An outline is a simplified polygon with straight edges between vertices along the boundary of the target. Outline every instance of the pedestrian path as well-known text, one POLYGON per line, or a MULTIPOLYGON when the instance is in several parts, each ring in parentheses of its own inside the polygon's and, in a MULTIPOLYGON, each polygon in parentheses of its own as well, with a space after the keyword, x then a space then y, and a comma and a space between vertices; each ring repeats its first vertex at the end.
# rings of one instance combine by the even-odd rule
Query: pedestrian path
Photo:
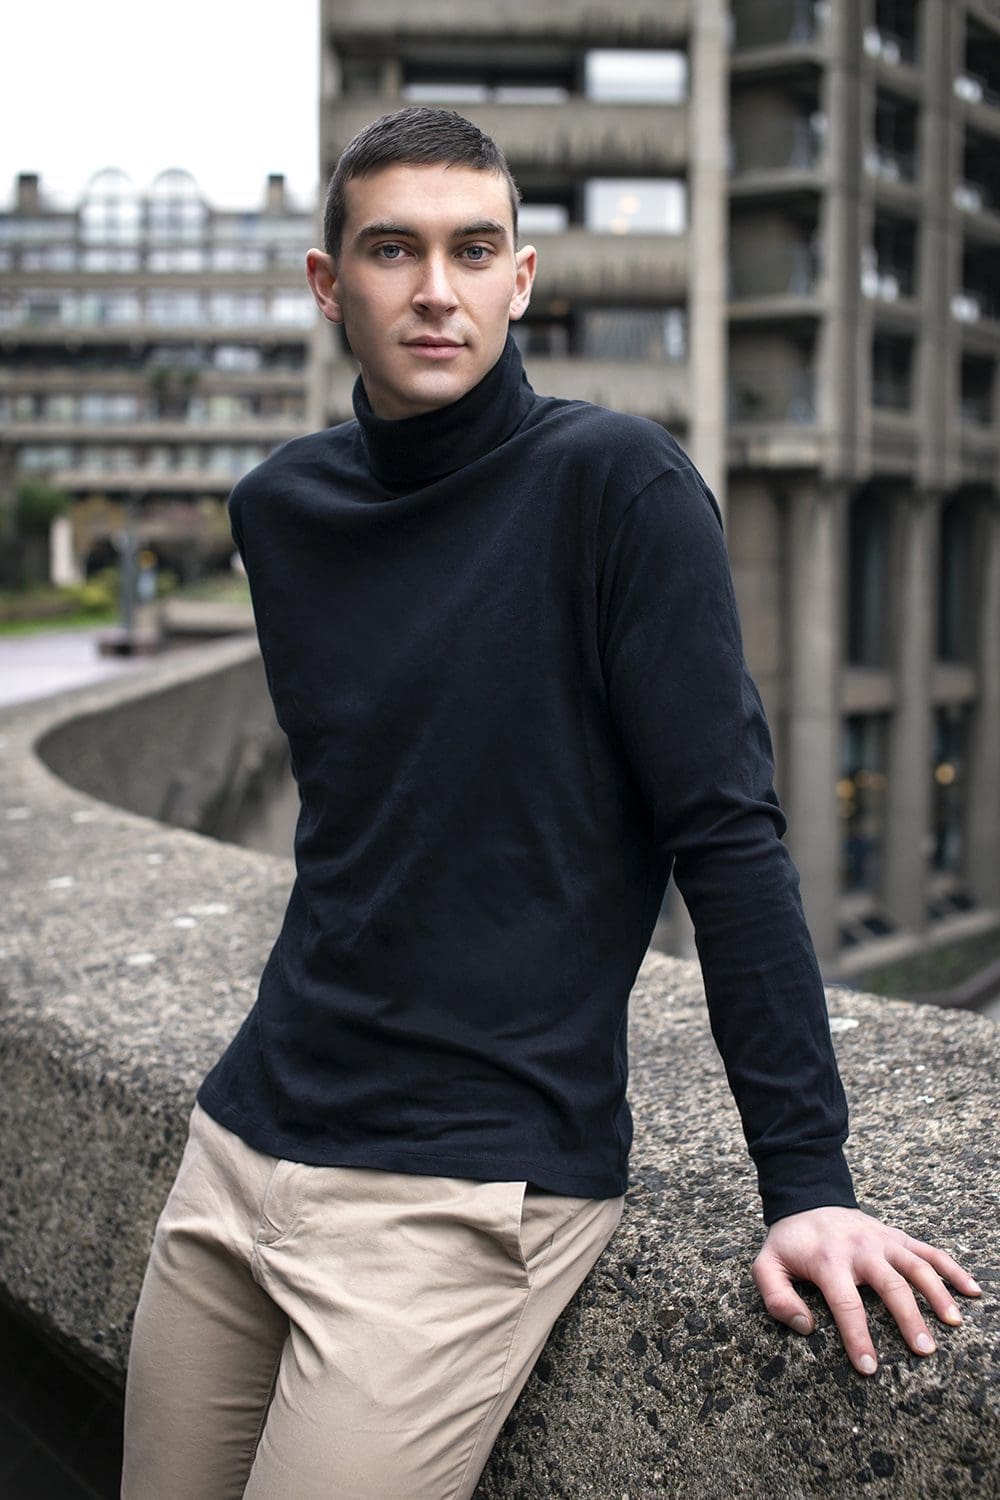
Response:
POLYGON ((43 630, 35 634, 20 636, 0 636, 0 706, 38 699, 113 676, 141 669, 146 663, 142 657, 101 657, 98 648, 98 638, 104 626, 69 630, 43 630))

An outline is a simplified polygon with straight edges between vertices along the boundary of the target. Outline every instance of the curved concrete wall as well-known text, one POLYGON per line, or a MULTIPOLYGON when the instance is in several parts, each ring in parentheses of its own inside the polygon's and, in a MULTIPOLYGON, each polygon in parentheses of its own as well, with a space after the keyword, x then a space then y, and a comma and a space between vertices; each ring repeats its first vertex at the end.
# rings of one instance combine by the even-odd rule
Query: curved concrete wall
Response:
MULTIPOLYGON (((861 1194, 882 1215, 953 1250, 985 1285, 960 1330, 940 1330, 940 1352, 929 1361, 907 1352, 886 1315, 872 1306, 881 1372, 870 1381, 849 1368, 827 1314, 807 1341, 780 1329, 767 1318, 749 1276, 749 1265, 762 1234, 753 1178, 720 1063, 710 1039, 697 966, 651 954, 645 959, 632 999, 632 1100, 637 1125, 627 1212, 606 1254, 560 1321, 497 1445, 478 1492, 483 1497, 980 1496, 997 1492, 995 1314, 998 1028, 980 1017, 927 1010, 839 990, 830 994, 844 1078, 854 1103, 850 1154, 861 1194)), ((256 647, 246 641, 189 650, 136 676, 0 715, 2 993, 0 993, 0 1093, 5 1212, 0 1216, 0 1289, 93 1366, 119 1381, 131 1317, 157 1212, 177 1163, 199 1078, 223 1048, 253 997, 293 876, 291 863, 178 830, 103 800, 158 807, 182 756, 208 789, 228 765, 224 736, 211 728, 216 709, 225 722, 264 722, 256 647), (140 801, 155 781, 162 797, 140 801), (198 764, 200 746, 215 770, 198 764)))

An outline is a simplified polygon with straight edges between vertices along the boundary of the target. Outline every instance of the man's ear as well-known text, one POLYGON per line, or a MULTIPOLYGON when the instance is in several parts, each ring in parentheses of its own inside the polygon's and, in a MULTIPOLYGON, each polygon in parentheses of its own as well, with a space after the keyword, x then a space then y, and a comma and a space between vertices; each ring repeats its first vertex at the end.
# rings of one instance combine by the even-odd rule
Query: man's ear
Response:
POLYGON ((306 257, 306 273, 309 286, 317 305, 325 318, 332 323, 342 324, 344 320, 337 291, 337 281, 334 261, 331 256, 315 248, 308 251, 306 257))
POLYGON ((533 246, 527 245, 518 250, 515 257, 516 271, 515 289, 511 300, 509 315, 511 320, 519 320, 524 314, 528 306, 537 265, 537 252, 533 246))

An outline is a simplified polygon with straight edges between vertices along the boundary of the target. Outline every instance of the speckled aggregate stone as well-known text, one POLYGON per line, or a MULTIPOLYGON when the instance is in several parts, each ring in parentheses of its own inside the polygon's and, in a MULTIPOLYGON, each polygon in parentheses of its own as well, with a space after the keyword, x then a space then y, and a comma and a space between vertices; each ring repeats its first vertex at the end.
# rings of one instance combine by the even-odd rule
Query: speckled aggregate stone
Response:
MULTIPOLYGON (((944 1497, 1000 1495, 996 1291, 998 1027, 987 1020, 832 989, 830 1003, 841 1067, 853 1108, 849 1158, 863 1202, 883 1217, 950 1249, 981 1281, 984 1298, 964 1302, 961 1329, 936 1328, 940 1351, 928 1360, 910 1355, 886 1313, 866 1294, 882 1364, 875 1378, 860 1378, 848 1365, 829 1315, 809 1289, 819 1328, 804 1340, 767 1318, 749 1270, 763 1233, 751 1166, 707 1022, 698 966, 648 955, 631 1006, 631 1098, 636 1124, 627 1208, 615 1238, 561 1319, 499 1439, 476 1494, 483 1500, 534 1500, 546 1496, 649 1500, 653 1497, 944 1497)), ((167 689, 184 754, 192 754, 185 700, 203 712, 206 695, 233 706, 232 674, 245 673, 256 647, 243 641, 193 649, 149 672, 0 715, 0 1141, 5 1211, 0 1217, 0 1289, 106 1374, 119 1379, 152 1228, 178 1162, 196 1086, 248 1009, 287 900, 292 863, 169 828, 73 789, 42 766, 31 747, 48 729, 78 719, 60 732, 62 770, 78 739, 81 765, 100 766, 107 716, 167 689)), ((164 776, 177 758, 172 738, 152 708, 164 776)), ((245 675, 246 713, 260 714, 259 687, 245 675)))

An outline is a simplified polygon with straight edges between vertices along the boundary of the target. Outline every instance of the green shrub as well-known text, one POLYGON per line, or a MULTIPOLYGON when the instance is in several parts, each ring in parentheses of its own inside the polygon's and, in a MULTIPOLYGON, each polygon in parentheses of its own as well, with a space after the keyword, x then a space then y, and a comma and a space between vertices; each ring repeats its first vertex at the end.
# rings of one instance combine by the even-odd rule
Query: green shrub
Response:
POLYGON ((71 502, 70 495, 41 478, 25 480, 18 486, 16 516, 19 529, 26 531, 45 531, 56 517, 63 514, 69 509, 71 502))

